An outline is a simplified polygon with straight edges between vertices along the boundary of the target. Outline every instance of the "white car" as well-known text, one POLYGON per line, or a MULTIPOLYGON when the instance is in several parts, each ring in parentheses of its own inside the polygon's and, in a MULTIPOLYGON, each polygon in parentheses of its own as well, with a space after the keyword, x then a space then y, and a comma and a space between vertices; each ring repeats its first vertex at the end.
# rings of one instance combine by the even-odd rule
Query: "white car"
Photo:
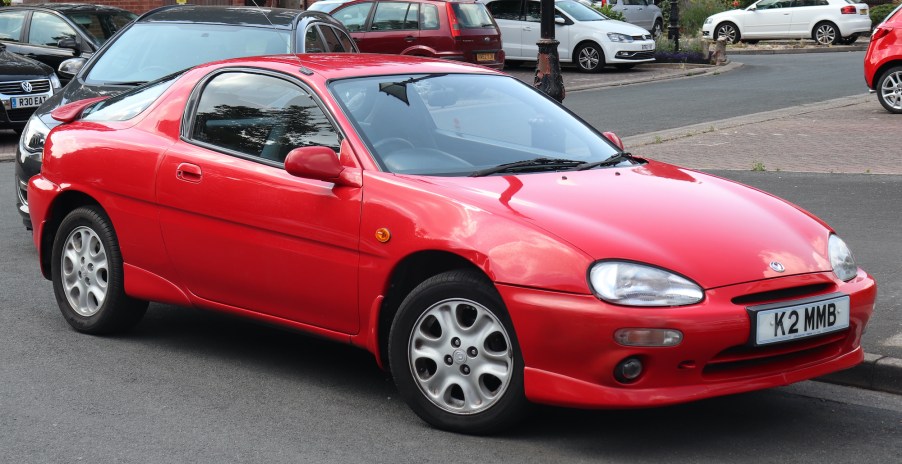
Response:
MULTIPOLYGON (((581 72, 598 72, 607 64, 622 69, 628 69, 639 63, 654 61, 655 43, 649 31, 634 25, 610 19, 593 9, 573 0, 557 0, 555 4, 555 37, 560 43, 558 47, 559 58, 562 63, 569 62, 576 64, 581 72)), ((538 54, 537 42, 540 38, 540 0, 483 0, 502 32, 503 47, 507 61, 535 61, 538 54)))
POLYGON ((326 13, 330 13, 338 7, 352 0, 317 0, 308 7, 306 11, 320 11, 326 13))
POLYGON ((612 10, 622 14, 626 22, 642 27, 652 33, 653 37, 657 37, 663 33, 664 27, 663 17, 661 9, 651 0, 576 0, 586 5, 601 7, 606 5, 610 6, 612 10))
POLYGON ((868 5, 847 0, 760 0, 744 10, 732 10, 712 15, 705 20, 702 30, 704 37, 714 39, 724 37, 733 44, 741 40, 753 43, 759 40, 770 39, 795 39, 812 38, 821 45, 851 44, 862 34, 869 34, 871 27, 868 5))

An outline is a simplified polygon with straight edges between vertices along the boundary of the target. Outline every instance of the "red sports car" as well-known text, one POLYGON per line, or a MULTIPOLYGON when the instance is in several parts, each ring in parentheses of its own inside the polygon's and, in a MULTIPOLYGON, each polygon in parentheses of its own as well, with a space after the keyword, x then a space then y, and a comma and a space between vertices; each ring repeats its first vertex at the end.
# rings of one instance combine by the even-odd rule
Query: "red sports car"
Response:
POLYGON ((420 417, 439 428, 485 434, 511 424, 531 402, 590 408, 658 406, 788 384, 854 366, 864 359, 860 341, 874 305, 876 282, 855 264, 847 246, 824 222, 779 198, 717 177, 629 155, 614 134, 602 134, 541 93, 507 75, 479 66, 402 56, 322 54, 238 59, 199 66, 107 99, 72 103, 53 112, 62 123, 48 135, 41 173, 28 184, 35 241, 44 275, 51 279, 63 316, 78 331, 103 334, 136 325, 151 300, 228 312, 305 331, 366 349, 392 374, 402 397, 420 417))
POLYGON ((902 12, 902 4, 891 12, 882 23, 874 29, 864 61, 864 72, 867 85, 870 90, 876 92, 879 100, 886 110, 892 113, 902 113, 902 12))

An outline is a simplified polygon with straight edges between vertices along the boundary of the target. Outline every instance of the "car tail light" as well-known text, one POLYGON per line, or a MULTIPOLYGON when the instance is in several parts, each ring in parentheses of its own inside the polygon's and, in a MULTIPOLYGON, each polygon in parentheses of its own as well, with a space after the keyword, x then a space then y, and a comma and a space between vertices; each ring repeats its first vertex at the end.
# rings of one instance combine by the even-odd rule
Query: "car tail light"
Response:
POLYGON ((841 14, 857 14, 857 8, 853 5, 848 5, 841 8, 841 14))
POLYGON ((455 14, 452 3, 446 3, 447 15, 449 19, 449 23, 452 37, 457 38, 461 35, 460 25, 455 14))

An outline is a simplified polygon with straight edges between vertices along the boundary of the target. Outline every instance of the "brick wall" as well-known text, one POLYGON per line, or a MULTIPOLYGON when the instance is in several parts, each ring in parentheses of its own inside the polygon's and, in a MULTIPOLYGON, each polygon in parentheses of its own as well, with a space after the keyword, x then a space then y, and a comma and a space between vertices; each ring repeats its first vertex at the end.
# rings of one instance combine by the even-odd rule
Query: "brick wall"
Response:
MULTIPOLYGON (((67 0, 63 2, 56 2, 44 0, 13 0, 13 3, 35 4, 40 3, 86 3, 107 5, 121 8, 139 14, 160 6, 180 3, 184 3, 177 0, 67 0)), ((291 8, 296 8, 304 4, 304 0, 255 0, 261 6, 271 6, 273 5, 291 8)), ((191 0, 186 2, 188 3, 202 5, 245 5, 246 0, 191 0)), ((246 4, 250 4, 250 0, 248 0, 246 4)), ((312 4, 312 0, 307 1, 312 4)))

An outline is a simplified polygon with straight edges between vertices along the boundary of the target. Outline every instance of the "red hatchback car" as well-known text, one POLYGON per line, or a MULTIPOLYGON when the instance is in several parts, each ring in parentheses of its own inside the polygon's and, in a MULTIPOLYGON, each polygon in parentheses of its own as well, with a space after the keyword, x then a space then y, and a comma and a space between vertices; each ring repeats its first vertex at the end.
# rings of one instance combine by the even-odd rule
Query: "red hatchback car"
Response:
POLYGON ((41 173, 28 183, 34 239, 44 277, 51 279, 60 310, 71 327, 86 333, 107 333, 137 324, 151 300, 213 309, 305 331, 366 349, 392 374, 401 397, 421 418, 438 427, 466 433, 488 433, 516 422, 528 401, 585 408, 658 406, 789 384, 853 366, 864 360, 860 341, 875 304, 876 282, 853 262, 849 249, 827 224, 782 199, 715 176, 629 155, 611 134, 602 134, 539 91, 507 75, 479 66, 397 55, 313 54, 245 58, 203 65, 105 100, 73 102, 52 112, 61 123, 47 136, 41 173))
POLYGON ((867 85, 870 90, 877 93, 878 99, 887 111, 894 113, 902 113, 902 12, 902 4, 888 15, 884 21, 874 29, 864 62, 864 72, 867 85))
POLYGON ((361 52, 397 54, 440 58, 474 63, 496 69, 503 69, 505 55, 502 46, 500 30, 492 17, 483 4, 471 1, 421 0, 394 0, 390 1, 358 0, 340 6, 331 12, 350 32, 361 52))

